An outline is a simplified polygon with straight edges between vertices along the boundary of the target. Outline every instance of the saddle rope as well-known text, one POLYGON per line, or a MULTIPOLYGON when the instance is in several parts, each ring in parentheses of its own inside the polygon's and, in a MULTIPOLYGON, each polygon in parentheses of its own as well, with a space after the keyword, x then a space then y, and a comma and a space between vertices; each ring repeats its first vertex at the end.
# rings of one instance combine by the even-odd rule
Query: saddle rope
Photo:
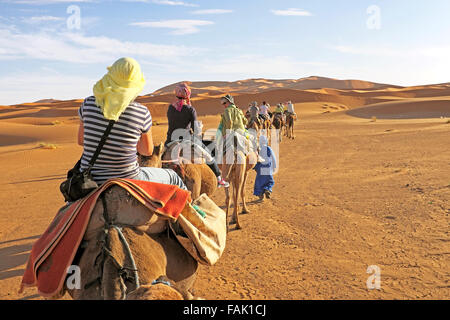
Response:
MULTIPOLYGON (((114 229, 118 232, 119 238, 131 263, 131 269, 124 266, 121 266, 113 256, 109 249, 103 246, 104 253, 108 255, 113 259, 114 259, 117 265, 120 266, 119 274, 126 270, 130 270, 133 274, 132 278, 135 286, 135 290, 139 288, 140 284, 138 272, 134 257, 132 253, 129 245, 122 231, 122 228, 115 225, 110 221, 108 216, 106 199, 104 193, 103 193, 101 197, 103 206, 103 216, 105 221, 104 230, 106 237, 108 237, 110 228, 114 229)), ((126 293, 122 294, 125 298, 126 293)))

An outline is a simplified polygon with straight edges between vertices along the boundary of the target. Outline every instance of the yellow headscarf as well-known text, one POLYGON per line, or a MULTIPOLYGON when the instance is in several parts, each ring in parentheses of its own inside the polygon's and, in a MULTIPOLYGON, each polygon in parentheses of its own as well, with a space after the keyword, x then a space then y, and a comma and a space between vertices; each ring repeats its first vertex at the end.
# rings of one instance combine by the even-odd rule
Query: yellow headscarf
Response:
POLYGON ((139 63, 135 60, 131 58, 121 58, 115 62, 112 66, 108 67, 108 72, 101 80, 97 82, 93 89, 94 95, 96 99, 96 104, 101 107, 104 117, 109 120, 118 120, 120 116, 127 107, 139 94, 143 89, 146 82, 141 70, 139 63))

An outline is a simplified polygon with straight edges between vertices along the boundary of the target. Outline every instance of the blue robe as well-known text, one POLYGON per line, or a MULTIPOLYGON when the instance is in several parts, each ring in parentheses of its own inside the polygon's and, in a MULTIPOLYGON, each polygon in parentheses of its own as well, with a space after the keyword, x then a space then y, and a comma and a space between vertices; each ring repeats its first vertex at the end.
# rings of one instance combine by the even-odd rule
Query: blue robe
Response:
POLYGON ((275 183, 273 176, 273 172, 276 167, 276 161, 274 153, 272 149, 268 146, 263 146, 260 152, 260 156, 265 159, 265 163, 258 162, 254 169, 257 173, 254 186, 254 195, 259 196, 266 191, 272 192, 272 189, 275 183))

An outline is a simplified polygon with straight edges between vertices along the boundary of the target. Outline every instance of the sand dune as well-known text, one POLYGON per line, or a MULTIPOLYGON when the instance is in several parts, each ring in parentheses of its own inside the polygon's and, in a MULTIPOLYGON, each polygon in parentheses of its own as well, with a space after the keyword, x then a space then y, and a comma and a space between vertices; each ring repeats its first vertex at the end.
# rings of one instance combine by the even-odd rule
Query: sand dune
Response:
MULTIPOLYGON (((448 223, 450 190, 448 161, 450 154, 448 143, 450 124, 439 117, 450 117, 450 84, 443 84, 405 88, 354 80, 344 81, 315 77, 296 80, 251 79, 233 82, 193 82, 194 94, 192 99, 205 129, 216 128, 223 110, 219 98, 226 93, 233 93, 239 107, 246 108, 249 102, 266 100, 273 106, 281 101, 293 100, 300 120, 296 124, 296 141, 283 141, 280 147, 279 170, 272 200, 260 205, 252 195, 255 173, 251 172, 246 190, 250 203, 251 214, 242 216, 244 230, 231 232, 228 237, 226 252, 217 265, 210 268, 202 266, 195 288, 197 296, 212 299, 448 299, 448 254, 442 246, 448 242, 448 223), (366 290, 367 266, 376 264, 382 269, 382 290, 366 290), (376 123, 365 120, 376 116, 376 123)), ((36 102, 10 106, 0 106, 0 162, 3 172, 0 187, 0 201, 3 205, 0 217, 0 299, 37 299, 36 291, 28 288, 22 296, 17 291, 32 244, 46 228, 64 202, 58 188, 68 171, 80 157, 82 150, 76 143, 78 121, 77 110, 83 100, 56 101, 51 98, 36 102), (57 145, 56 149, 39 148, 40 142, 57 145)), ((155 143, 164 141, 167 130, 166 109, 174 99, 172 85, 137 99, 149 108, 155 121, 153 132, 155 143)), ((224 192, 218 190, 213 200, 220 205, 224 205, 224 192)))
POLYGON ((49 99, 43 99, 41 100, 40 100, 33 102, 37 104, 44 103, 55 103, 60 101, 61 100, 49 99))
POLYGON ((422 119, 431 118, 450 117, 450 96, 448 97, 444 97, 432 99, 407 99, 399 101, 388 102, 371 105, 361 108, 351 110, 346 113, 349 115, 362 118, 370 118, 374 116, 380 119, 422 119))
MULTIPOLYGON (((343 90, 356 89, 373 89, 389 87, 393 87, 400 88, 400 87, 389 85, 357 80, 341 80, 312 76, 314 77, 303 78, 295 80, 280 80, 258 79, 250 79, 231 82, 216 81, 206 82, 188 82, 192 88, 194 94, 200 93, 204 90, 213 90, 225 92, 255 93, 264 90, 268 90, 276 88, 281 88, 299 90, 303 90, 324 88, 345 89, 343 90)), ((176 84, 172 84, 158 90, 153 93, 155 95, 168 94, 172 93, 176 84)))
MULTIPOLYGON (((217 81, 197 82, 190 82, 193 91, 192 100, 199 115, 214 115, 222 112, 222 108, 219 102, 220 97, 228 93, 234 94, 238 107, 245 109, 251 101, 266 101, 273 106, 280 102, 291 100, 295 103, 308 103, 327 102, 336 104, 345 109, 354 109, 380 103, 398 102, 402 101, 407 104, 419 98, 427 98, 446 97, 450 96, 450 85, 442 84, 426 86, 406 87, 393 86, 365 81, 353 80, 341 80, 319 77, 309 77, 296 80, 283 80, 251 79, 232 82, 217 81)), ((51 99, 46 99, 33 103, 27 103, 19 105, 0 107, 0 120, 13 119, 30 123, 26 118, 52 118, 77 117, 76 111, 83 100, 79 99, 64 101, 59 101, 51 99)), ((172 84, 158 90, 151 94, 138 97, 137 101, 147 106, 155 119, 163 119, 166 115, 167 106, 174 101, 173 90, 176 84, 172 84)), ((412 109, 423 104, 418 103, 411 106, 412 109)), ((429 117, 435 117, 434 111, 430 111, 429 117)), ((425 109, 419 112, 426 112, 426 107, 425 109)))
MULTIPOLYGON (((192 82, 193 91, 192 102, 196 109, 199 116, 216 115, 224 111, 220 103, 220 97, 227 93, 232 93, 238 106, 245 110, 251 101, 266 101, 273 106, 280 102, 290 100, 295 103, 299 112, 304 115, 323 114, 347 111, 347 115, 362 118, 370 118, 375 116, 381 119, 424 118, 433 118, 448 117, 448 100, 450 96, 450 85, 446 84, 410 87, 391 86, 369 82, 352 80, 339 80, 317 77, 311 77, 297 80, 281 80, 253 79, 231 82, 192 82)), ((78 121, 77 110, 84 99, 77 99, 62 101, 51 99, 45 99, 37 102, 0 107, 0 122, 28 125, 47 126, 75 125, 78 121)), ((138 97, 137 101, 148 107, 156 123, 163 123, 166 119, 167 106, 174 101, 173 90, 175 83, 148 95, 138 97)), ((20 143, 26 142, 28 138, 17 135, 20 143)), ((10 141, 15 139, 6 138, 1 141, 10 141)), ((12 137, 8 132, 3 136, 12 137)))

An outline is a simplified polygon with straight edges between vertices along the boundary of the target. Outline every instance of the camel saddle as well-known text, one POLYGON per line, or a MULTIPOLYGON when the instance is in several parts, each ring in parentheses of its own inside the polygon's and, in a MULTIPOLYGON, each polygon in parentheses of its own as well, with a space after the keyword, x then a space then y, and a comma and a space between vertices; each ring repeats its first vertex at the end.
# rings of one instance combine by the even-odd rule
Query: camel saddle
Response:
POLYGON ((176 221, 184 209, 190 205, 191 199, 190 192, 181 189, 177 186, 130 179, 111 179, 87 196, 60 209, 51 224, 38 240, 33 245, 22 280, 20 292, 26 287, 36 286, 40 295, 47 297, 55 297, 62 290, 68 269, 72 263, 83 239, 88 239, 105 226, 105 222, 102 217, 103 208, 102 201, 98 201, 101 195, 109 193, 116 197, 118 201, 111 201, 111 207, 108 202, 108 209, 112 215, 112 220, 115 225, 138 227, 149 233, 155 233, 163 231, 167 225, 167 221, 176 221), (124 205, 120 198, 127 194, 132 196, 124 199, 132 202, 128 205, 124 205), (121 191, 111 193, 113 188, 121 191))

